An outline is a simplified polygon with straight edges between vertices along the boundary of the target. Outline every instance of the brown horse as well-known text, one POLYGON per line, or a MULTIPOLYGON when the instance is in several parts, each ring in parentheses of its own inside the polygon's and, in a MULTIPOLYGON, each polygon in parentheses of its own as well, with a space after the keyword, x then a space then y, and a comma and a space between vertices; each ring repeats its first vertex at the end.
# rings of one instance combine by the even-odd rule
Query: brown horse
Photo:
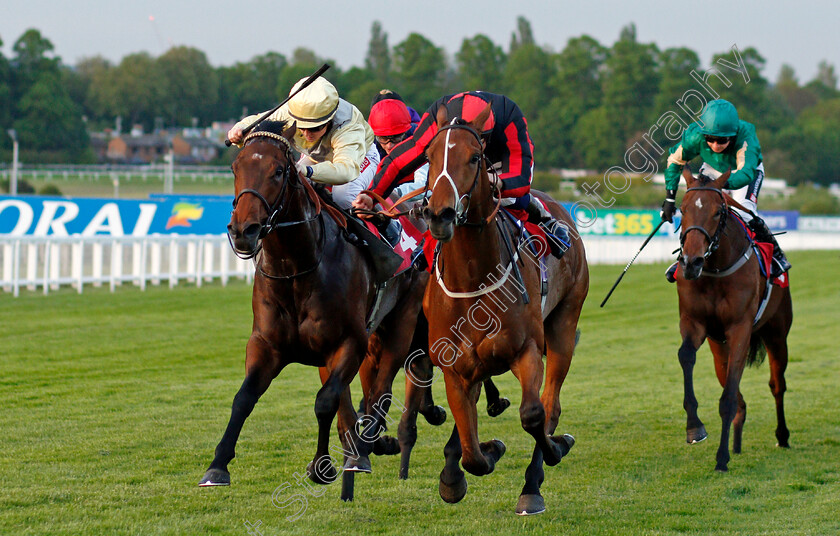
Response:
MULTIPOLYGON (((551 256, 546 261, 548 292, 541 308, 541 287, 540 260, 525 246, 512 257, 505 245, 508 229, 494 217, 497 210, 483 152, 484 146, 478 133, 490 110, 489 105, 471 124, 452 116, 442 106, 436 118, 439 129, 427 150, 431 195, 423 213, 433 237, 442 242, 422 306, 430 323, 430 350, 432 362, 443 369, 448 401, 456 426, 444 450, 446 462, 440 477, 440 496, 447 502, 458 502, 466 493, 467 483, 458 461, 473 475, 489 475, 506 448, 500 440, 478 443, 476 402, 483 379, 511 370, 523 389, 520 416, 522 426, 536 443, 516 510, 518 514, 535 514, 546 510, 539 488, 544 478, 543 461, 554 467, 575 443, 572 435, 552 436, 560 415, 559 391, 568 372, 576 341, 576 328, 588 287, 589 276, 583 245, 578 236, 561 261, 551 256), (540 399, 544 353, 547 357, 544 389, 540 399), (521 271, 521 284, 514 274, 521 271)), ((574 224, 568 213, 546 195, 538 193, 556 218, 573 230, 574 224)))
POLYGON ((746 417, 746 404, 738 387, 745 365, 754 361, 761 345, 765 346, 770 362, 770 388, 776 403, 777 421, 776 436, 780 447, 788 447, 789 432, 785 422, 783 401, 786 386, 784 374, 788 359, 787 338, 792 322, 792 306, 789 288, 770 285, 760 272, 758 259, 752 253, 751 242, 742 225, 730 213, 731 199, 720 190, 730 175, 728 171, 715 181, 701 175, 695 179, 686 166, 683 174, 688 185, 681 203, 680 268, 677 280, 682 344, 678 352, 684 378, 684 405, 687 415, 687 443, 695 443, 707 438, 706 430, 698 416, 692 376, 698 348, 707 340, 714 356, 715 370, 723 391, 719 404, 722 426, 720 443, 716 457, 716 471, 727 471, 730 458, 728 447, 730 425, 734 425, 733 451, 740 454, 743 428, 746 417), (759 309, 766 292, 770 292, 769 300, 759 317, 759 309))
POLYGON ((366 252, 343 237, 347 234, 336 218, 327 215, 327 209, 310 184, 295 171, 290 142, 295 126, 264 123, 246 138, 245 144, 233 163, 236 197, 228 231, 234 250, 243 257, 255 257, 257 266, 253 290, 253 327, 246 351, 246 378, 234 398, 230 420, 200 486, 229 485, 228 465, 235 455, 235 446, 244 422, 267 387, 289 362, 319 367, 323 385, 316 396, 315 411, 318 423, 317 451, 306 472, 315 483, 329 484, 339 476, 329 454, 329 432, 336 413, 345 462, 343 499, 352 499, 352 471, 370 472, 369 454, 373 451, 390 401, 391 380, 374 383, 368 395, 377 410, 363 417, 364 431, 358 425, 348 386, 357 373, 370 343, 366 318, 373 308, 380 312, 374 318, 382 317, 377 350, 379 361, 397 370, 406 359, 429 275, 410 268, 388 282, 378 307, 374 307, 377 286, 374 268, 366 252))

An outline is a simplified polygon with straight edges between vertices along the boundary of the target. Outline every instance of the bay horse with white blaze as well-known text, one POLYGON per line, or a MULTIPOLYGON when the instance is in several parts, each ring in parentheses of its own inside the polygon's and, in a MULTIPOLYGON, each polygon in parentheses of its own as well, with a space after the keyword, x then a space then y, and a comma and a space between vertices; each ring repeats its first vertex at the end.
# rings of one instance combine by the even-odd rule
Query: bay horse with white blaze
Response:
MULTIPOLYGON (((436 118, 438 131, 427 149, 431 195, 423 212, 432 236, 441 243, 422 305, 430 324, 430 352, 433 364, 442 367, 449 404, 456 426, 444 450, 446 461, 440 476, 440 496, 447 502, 458 502, 466 494, 467 484, 458 460, 468 472, 479 476, 491 473, 506 449, 500 440, 479 443, 476 404, 482 380, 511 370, 521 384, 520 420, 523 427, 536 442, 516 511, 519 515, 536 514, 546 510, 540 487, 544 479, 543 462, 554 467, 575 443, 571 435, 553 436, 561 412, 559 393, 570 366, 576 342, 577 324, 588 289, 589 275, 583 245, 578 236, 560 261, 552 256, 545 258, 548 288, 543 307, 540 302, 542 284, 539 258, 526 246, 518 251, 504 246, 509 228, 497 220, 498 203, 494 198, 480 131, 490 111, 490 105, 471 123, 450 115, 445 106, 441 107, 436 118), (540 398, 545 353, 545 387, 540 398), (521 271, 521 283, 515 282, 513 273, 521 271), (523 290, 532 298, 528 301, 520 296, 523 290)), ((554 217, 573 230, 575 225, 568 213, 545 194, 531 192, 543 200, 554 217)))
MULTIPOLYGON (((368 394, 374 402, 385 402, 384 407, 365 417, 365 432, 356 429, 357 416, 352 405, 348 386, 359 370, 369 344, 366 319, 376 297, 375 270, 366 252, 343 237, 341 216, 325 205, 308 181, 296 172, 290 142, 296 126, 265 122, 249 135, 233 164, 236 197, 228 230, 233 248, 240 256, 257 258, 253 290, 253 329, 246 348, 246 377, 233 402, 230 420, 200 486, 229 485, 228 463, 235 457, 234 448, 245 420, 272 381, 290 362, 319 367, 322 384, 315 401, 318 430, 317 451, 307 470, 309 478, 319 484, 333 483, 339 474, 330 459, 329 436, 332 423, 338 412, 338 427, 345 459, 342 499, 352 499, 352 473, 357 471, 370 472, 369 456, 376 443, 368 430, 379 430, 390 399, 391 381, 375 382, 368 394)), ((389 281, 378 309, 383 329, 377 332, 378 359, 397 371, 405 361, 421 309, 422 297, 428 278, 427 274, 410 268, 389 281)))
POLYGON ((716 375, 723 389, 719 404, 722 425, 720 443, 716 457, 716 471, 727 471, 730 458, 728 444, 731 424, 734 430, 732 451, 740 454, 747 406, 738 386, 745 366, 754 362, 763 344, 769 357, 770 369, 770 389, 775 399, 777 418, 776 438, 780 447, 789 447, 789 434, 784 415, 785 371, 788 360, 787 338, 792 322, 792 305, 789 287, 773 286, 760 271, 759 260, 753 253, 751 241, 742 225, 729 210, 736 203, 721 190, 729 177, 729 171, 714 181, 702 175, 694 179, 687 166, 683 173, 688 187, 681 203, 682 225, 677 283, 682 344, 678 352, 684 378, 684 405, 687 415, 687 443, 696 443, 707 438, 706 429, 696 413, 698 405, 693 388, 693 372, 697 350, 706 339, 713 353, 716 375), (762 301, 769 291, 769 297, 763 306, 762 301))

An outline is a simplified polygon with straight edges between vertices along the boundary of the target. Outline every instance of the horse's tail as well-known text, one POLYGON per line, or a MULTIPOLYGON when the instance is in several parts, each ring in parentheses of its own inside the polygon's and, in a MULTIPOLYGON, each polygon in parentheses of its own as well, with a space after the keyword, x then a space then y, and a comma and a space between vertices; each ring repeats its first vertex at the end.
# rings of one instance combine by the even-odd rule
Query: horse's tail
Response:
POLYGON ((746 362, 747 366, 751 366, 758 367, 764 360, 767 354, 765 345, 761 337, 757 333, 753 333, 750 340, 750 346, 746 362))

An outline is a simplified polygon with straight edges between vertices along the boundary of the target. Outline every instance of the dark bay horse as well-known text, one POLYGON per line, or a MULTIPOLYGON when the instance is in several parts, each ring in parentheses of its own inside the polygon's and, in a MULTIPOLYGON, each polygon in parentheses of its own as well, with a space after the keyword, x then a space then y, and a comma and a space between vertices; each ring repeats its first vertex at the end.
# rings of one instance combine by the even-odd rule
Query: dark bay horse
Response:
MULTIPOLYGON (((253 289, 253 328, 246 350, 246 377, 233 402, 230 420, 200 486, 229 485, 228 463, 235 457, 235 445, 245 421, 268 386, 289 362, 319 367, 322 386, 316 396, 315 409, 318 425, 317 451, 306 472, 315 483, 329 484, 339 476, 330 455, 329 442, 330 427, 337 413, 342 450, 333 452, 345 456, 343 498, 352 499, 352 472, 371 472, 368 456, 372 451, 390 402, 391 381, 375 382, 368 394, 380 410, 363 417, 364 430, 358 425, 348 386, 357 373, 370 343, 365 319, 375 303, 376 287, 374 268, 364 251, 344 238, 339 216, 330 217, 325 206, 310 184, 297 173, 292 157, 290 140, 296 127, 264 123, 248 136, 232 167, 235 177, 235 203, 228 229, 233 249, 243 257, 255 257, 257 266, 253 289)), ((377 350, 381 361, 398 370, 407 357, 429 274, 411 269, 390 280, 378 308, 383 317, 377 350)))
MULTIPOLYGON (((494 216, 498 206, 493 196, 479 132, 490 111, 489 105, 472 123, 450 116, 442 106, 436 118, 439 129, 427 150, 431 196, 423 213, 433 237, 442 243, 422 305, 430 324, 430 353, 433 363, 443 370, 448 401, 456 426, 444 450, 446 461, 440 476, 440 495, 446 502, 457 502, 466 494, 467 484, 458 460, 468 472, 479 476, 489 474, 505 451, 505 445, 497 440, 479 443, 476 404, 482 380, 511 370, 521 384, 522 393, 520 416, 522 427, 533 437, 536 443, 516 510, 518 514, 536 514, 546 509, 539 489, 544 479, 543 462, 554 467, 575 443, 572 435, 553 436, 561 412, 559 393, 570 366, 576 341, 577 324, 588 289, 589 273, 581 239, 575 236, 572 248, 560 259, 547 257, 548 292, 541 307, 541 285, 540 262, 527 246, 518 249, 519 262, 505 248, 505 232, 494 216), (540 393, 544 375, 542 356, 547 354, 544 390, 540 393), (521 271, 521 285, 514 280, 516 271, 521 271), (522 296, 523 290, 531 297, 527 304, 522 296)), ((552 214, 570 229, 575 229, 570 214, 544 194, 532 192, 545 201, 552 214)))
POLYGON ((692 375, 698 349, 706 339, 714 356, 715 371, 723 390, 719 405, 722 426, 720 443, 716 457, 716 471, 727 471, 730 458, 728 446, 730 425, 734 428, 732 451, 740 454, 743 428, 746 417, 746 404, 738 387, 745 366, 755 360, 762 344, 766 349, 770 364, 770 389, 775 399, 777 418, 776 436, 780 447, 789 447, 789 434, 784 415, 785 371, 788 360, 787 338, 792 322, 792 305, 789 287, 770 286, 760 272, 759 264, 743 227, 730 213, 731 199, 720 190, 730 176, 728 172, 715 180, 702 176, 694 178, 686 166, 683 174, 688 185, 681 203, 682 224, 677 285, 679 302, 681 345, 678 354, 684 377, 684 405, 687 415, 687 443, 695 443, 707 438, 706 430, 698 415, 692 375), (762 314, 757 318, 762 299, 768 291, 770 295, 762 314))

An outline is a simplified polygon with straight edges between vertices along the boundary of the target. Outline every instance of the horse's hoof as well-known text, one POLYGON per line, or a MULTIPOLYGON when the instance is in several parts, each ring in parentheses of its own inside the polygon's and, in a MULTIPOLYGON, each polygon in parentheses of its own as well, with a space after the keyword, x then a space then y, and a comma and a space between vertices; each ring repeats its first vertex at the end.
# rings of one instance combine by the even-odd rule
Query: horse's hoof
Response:
POLYGON ((728 469, 727 464, 717 464, 715 468, 715 471, 723 473, 728 472, 728 469))
POLYGON ((502 458, 506 451, 506 445, 502 441, 497 439, 494 439, 488 442, 481 443, 481 449, 482 453, 493 458, 497 461, 502 458))
POLYGON ((444 501, 451 504, 458 503, 465 495, 467 491, 467 482, 463 472, 459 471, 460 475, 459 479, 452 483, 445 483, 443 479, 443 473, 442 471, 439 487, 439 494, 444 501))
POLYGON ((446 422, 447 414, 445 410, 441 405, 437 405, 422 413, 428 424, 435 426, 439 426, 446 422))
POLYGON ((315 462, 310 462, 307 466, 306 472, 312 482, 322 485, 328 485, 334 483, 338 477, 338 473, 331 462, 326 469, 323 463, 315 464, 315 462), (321 469, 320 473, 317 469, 321 469))
POLYGON ((382 435, 373 443, 373 454, 378 456, 381 455, 394 455, 400 453, 400 446, 398 440, 390 436, 382 435))
POLYGON ((230 476, 229 472, 221 469, 208 469, 204 476, 199 483, 199 487, 224 486, 230 486, 230 476))
POLYGON ((555 466, 568 454, 575 443, 574 437, 569 434, 565 434, 561 436, 549 436, 549 444, 550 452, 543 452, 544 456, 544 463, 551 467, 555 466))
POLYGON ((551 436, 551 440, 560 447, 563 456, 569 453, 569 452, 575 443, 575 438, 570 434, 564 434, 561 436, 551 436))
POLYGON ((789 449, 790 448, 790 444, 788 442, 782 443, 780 442, 776 444, 777 447, 789 449))
POLYGON ((686 443, 693 444, 701 442, 707 438, 707 433, 704 426, 702 425, 697 428, 687 429, 686 443))
POLYGON ((488 404, 487 408, 487 412, 490 417, 495 417, 503 413, 510 405, 510 400, 505 397, 499 399, 498 403, 488 404))
POLYGON ((370 461, 368 457, 361 455, 357 457, 348 457, 345 463, 344 468, 345 471, 355 472, 370 473, 372 472, 370 461))
POLYGON ((520 496, 516 508, 516 514, 522 516, 539 514, 545 512, 545 503, 543 497, 538 494, 525 494, 520 496))

